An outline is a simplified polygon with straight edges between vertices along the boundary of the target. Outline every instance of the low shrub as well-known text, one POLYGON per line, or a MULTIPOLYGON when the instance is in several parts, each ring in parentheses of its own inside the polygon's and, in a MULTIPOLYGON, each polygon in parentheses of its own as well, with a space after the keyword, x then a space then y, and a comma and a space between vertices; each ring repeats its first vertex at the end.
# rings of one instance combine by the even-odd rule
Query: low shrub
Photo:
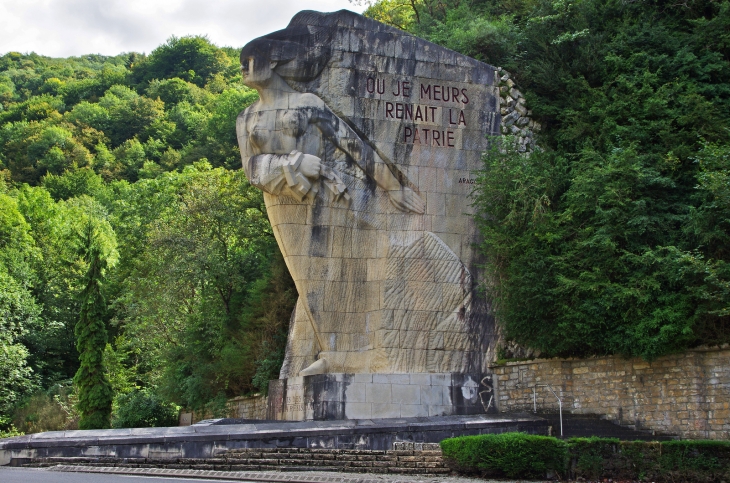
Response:
POLYGON ((112 424, 113 428, 163 427, 178 426, 178 408, 173 404, 165 401, 153 392, 148 390, 136 390, 126 394, 122 395, 118 397, 116 403, 117 409, 113 415, 112 424))
POLYGON ((651 442, 636 441, 632 442, 592 438, 569 440, 572 463, 571 473, 576 477, 595 479, 599 477, 617 480, 634 479, 662 482, 712 483, 730 480, 730 441, 687 440, 683 441, 651 442))
POLYGON ((0 439, 7 438, 24 435, 25 433, 19 431, 12 425, 5 429, 0 429, 0 439))
POLYGON ((718 483, 730 480, 730 441, 669 441, 665 442, 623 441, 616 439, 590 438, 575 438, 563 441, 556 438, 515 433, 506 433, 498 435, 466 436, 443 440, 441 446, 445 460, 454 471, 485 476, 506 476, 512 478, 541 478, 552 475, 592 480, 605 479, 684 483, 718 483))
POLYGON ((76 396, 71 386, 56 385, 45 391, 37 392, 29 397, 17 407, 13 414, 13 425, 19 431, 26 434, 50 431, 78 429, 78 413, 75 408, 76 396))
POLYGON ((511 478, 540 478, 552 473, 559 475, 564 474, 568 459, 568 444, 553 437, 531 435, 520 433, 503 433, 460 437, 447 439, 441 442, 443 455, 448 464, 457 471, 485 476, 505 476, 511 478))

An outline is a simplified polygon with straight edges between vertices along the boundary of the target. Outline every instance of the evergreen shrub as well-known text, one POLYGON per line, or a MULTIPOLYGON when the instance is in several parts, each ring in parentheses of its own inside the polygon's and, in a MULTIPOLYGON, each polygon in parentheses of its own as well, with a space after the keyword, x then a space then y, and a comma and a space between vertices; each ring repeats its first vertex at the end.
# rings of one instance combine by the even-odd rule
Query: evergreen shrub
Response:
POLYGON ((549 473, 563 474, 568 460, 568 444, 558 439, 545 436, 538 436, 521 433, 502 433, 460 437, 447 439, 441 442, 443 455, 448 464, 457 471, 485 476, 505 476, 511 478, 537 478, 544 477, 549 473))
POLYGON ((536 436, 519 433, 506 433, 499 435, 467 436, 447 439, 441 442, 444 458, 452 469, 462 473, 501 476, 516 478, 541 478, 553 472, 556 476, 594 480, 600 479, 629 480, 681 483, 717 483, 730 480, 730 441, 693 440, 683 441, 649 442, 599 438, 575 438, 564 441, 552 437, 536 436))
POLYGON ((619 479, 635 479, 662 482, 716 482, 727 481, 730 476, 730 442, 705 440, 654 442, 631 442, 597 438, 576 438, 568 441, 571 455, 571 474, 575 477, 581 477, 591 479, 604 478, 619 479))

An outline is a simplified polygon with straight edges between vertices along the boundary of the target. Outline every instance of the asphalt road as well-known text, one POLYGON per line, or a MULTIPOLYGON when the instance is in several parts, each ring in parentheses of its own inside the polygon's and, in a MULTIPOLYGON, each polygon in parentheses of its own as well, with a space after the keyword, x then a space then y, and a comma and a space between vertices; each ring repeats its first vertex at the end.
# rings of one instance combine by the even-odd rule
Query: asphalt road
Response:
MULTIPOLYGON (((115 475, 69 472, 50 471, 42 469, 0 467, 0 483, 190 483, 198 481, 225 483, 226 480, 212 480, 192 478, 159 477, 115 475)), ((239 480, 234 483, 241 483, 239 480)))

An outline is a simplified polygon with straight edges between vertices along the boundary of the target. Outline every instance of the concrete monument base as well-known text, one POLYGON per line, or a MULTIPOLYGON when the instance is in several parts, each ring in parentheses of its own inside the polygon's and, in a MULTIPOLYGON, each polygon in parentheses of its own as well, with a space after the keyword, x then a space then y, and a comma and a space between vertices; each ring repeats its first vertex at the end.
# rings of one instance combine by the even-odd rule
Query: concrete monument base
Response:
POLYGON ((268 396, 267 419, 291 421, 421 417, 480 414, 496 412, 491 377, 474 374, 449 373, 383 374, 335 374, 331 373, 287 378, 270 381, 268 396))
MULTIPOLYGON (((290 421, 266 421, 241 423, 235 420, 211 420, 184 427, 61 431, 31 434, 0 440, 0 465, 18 466, 32 464, 88 464, 108 466, 136 465, 149 467, 171 465, 177 468, 195 464, 197 469, 203 469, 205 464, 226 464, 222 457, 227 451, 248 448, 286 448, 378 450, 398 449, 396 442, 437 443, 446 438, 468 435, 520 432, 549 435, 549 421, 532 414, 484 415, 450 416, 434 418, 413 418, 294 422, 290 421), (211 458, 216 460, 200 461, 211 458)), ((269 463, 266 469, 277 468, 269 463)), ((244 468, 233 466, 231 470, 244 468)))

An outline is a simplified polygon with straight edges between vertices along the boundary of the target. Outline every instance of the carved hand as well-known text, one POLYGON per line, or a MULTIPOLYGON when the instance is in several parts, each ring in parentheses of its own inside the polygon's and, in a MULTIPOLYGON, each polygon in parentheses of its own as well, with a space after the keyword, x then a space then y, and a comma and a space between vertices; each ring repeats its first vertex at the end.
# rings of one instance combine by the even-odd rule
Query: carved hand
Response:
POLYGON ((315 179, 319 178, 321 169, 321 162, 320 158, 312 155, 304 154, 300 165, 299 170, 305 177, 315 179))
POLYGON ((388 191, 391 203, 402 211, 411 212, 419 214, 423 214, 425 211, 425 204, 418 194, 417 194, 411 189, 405 186, 395 190, 390 190, 388 191))

